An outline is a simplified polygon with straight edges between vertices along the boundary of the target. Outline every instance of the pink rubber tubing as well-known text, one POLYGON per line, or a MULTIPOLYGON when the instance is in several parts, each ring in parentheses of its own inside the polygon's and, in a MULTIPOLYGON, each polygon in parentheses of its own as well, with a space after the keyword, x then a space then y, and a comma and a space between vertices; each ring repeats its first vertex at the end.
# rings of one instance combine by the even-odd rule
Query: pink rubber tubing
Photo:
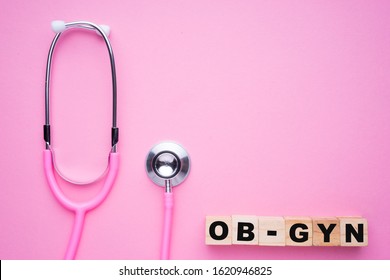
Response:
POLYGON ((119 153, 110 153, 109 160, 109 170, 102 188, 98 195, 86 202, 75 202, 68 199, 63 193, 59 187, 54 175, 54 170, 52 154, 50 150, 44 150, 44 168, 47 180, 51 190, 56 198, 63 207, 75 213, 75 218, 71 236, 68 245, 64 259, 69 260, 74 259, 76 254, 81 237, 86 213, 100 205, 108 195, 113 185, 119 169, 119 153))
POLYGON ((161 252, 160 259, 163 260, 167 260, 169 259, 170 251, 170 247, 171 233, 172 225, 173 203, 173 193, 164 193, 164 217, 163 230, 163 234, 161 246, 161 252))

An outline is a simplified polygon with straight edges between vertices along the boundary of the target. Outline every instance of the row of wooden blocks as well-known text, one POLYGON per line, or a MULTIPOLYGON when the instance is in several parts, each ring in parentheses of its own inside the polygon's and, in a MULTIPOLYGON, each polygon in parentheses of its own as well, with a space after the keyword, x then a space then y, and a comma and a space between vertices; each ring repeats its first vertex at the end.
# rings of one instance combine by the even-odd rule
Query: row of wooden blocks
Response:
POLYGON ((249 245, 272 246, 368 246, 368 236, 367 219, 360 217, 281 217, 245 216, 234 215, 232 216, 206 216, 206 245, 233 245, 238 244, 249 245))

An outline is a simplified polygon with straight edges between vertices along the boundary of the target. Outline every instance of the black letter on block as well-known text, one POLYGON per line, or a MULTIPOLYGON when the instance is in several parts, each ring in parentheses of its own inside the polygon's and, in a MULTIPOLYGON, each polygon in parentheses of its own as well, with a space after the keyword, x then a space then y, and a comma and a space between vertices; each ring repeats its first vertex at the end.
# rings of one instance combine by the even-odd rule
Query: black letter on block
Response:
POLYGON ((351 239, 352 235, 353 235, 357 242, 364 242, 364 235, 363 224, 358 224, 358 231, 356 231, 352 224, 346 224, 346 242, 348 242, 348 243, 352 242, 351 239))
POLYGON ((295 234, 297 228, 301 228, 305 230, 309 229, 308 228, 305 224, 298 223, 293 225, 292 225, 289 232, 291 240, 292 240, 295 242, 301 243, 304 242, 308 240, 308 232, 300 232, 300 234, 301 238, 298 238, 295 234))
POLYGON ((251 241, 253 240, 255 236, 253 232, 254 228, 254 226, 252 223, 238 222, 237 229, 237 240, 242 241, 251 241), (245 237, 244 235, 245 233, 245 237))
POLYGON ((325 228, 324 224, 318 224, 318 226, 324 235, 324 242, 330 242, 330 235, 333 230, 336 226, 336 224, 330 224, 328 229, 325 228))
POLYGON ((223 240, 227 237, 229 232, 227 224, 221 221, 216 221, 212 223, 209 228, 209 234, 212 239, 217 240, 223 240), (216 227, 218 227, 219 225, 222 229, 222 231, 221 235, 218 236, 216 233, 216 227))

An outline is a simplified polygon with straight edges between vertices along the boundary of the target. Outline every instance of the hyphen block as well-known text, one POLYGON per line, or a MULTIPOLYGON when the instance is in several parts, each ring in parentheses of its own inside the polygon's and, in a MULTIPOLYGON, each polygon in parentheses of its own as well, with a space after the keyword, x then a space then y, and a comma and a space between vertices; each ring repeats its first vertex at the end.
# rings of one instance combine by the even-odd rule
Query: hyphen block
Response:
POLYGON ((340 246, 340 224, 339 220, 335 217, 317 217, 312 219, 313 225, 313 246, 340 246))
POLYGON ((206 245, 232 245, 232 220, 231 216, 206 216, 206 245))
POLYGON ((233 235, 232 236, 232 244, 253 245, 258 245, 258 216, 245 216, 233 215, 232 218, 233 235))
POLYGON ((312 246, 312 219, 309 217, 285 217, 286 233, 286 246, 312 246))
POLYGON ((283 217, 266 217, 260 216, 258 218, 259 226, 259 246, 285 246, 285 221, 283 217))
POLYGON ((338 217, 340 221, 340 232, 341 246, 368 246, 368 229, 367 220, 361 217, 338 217))

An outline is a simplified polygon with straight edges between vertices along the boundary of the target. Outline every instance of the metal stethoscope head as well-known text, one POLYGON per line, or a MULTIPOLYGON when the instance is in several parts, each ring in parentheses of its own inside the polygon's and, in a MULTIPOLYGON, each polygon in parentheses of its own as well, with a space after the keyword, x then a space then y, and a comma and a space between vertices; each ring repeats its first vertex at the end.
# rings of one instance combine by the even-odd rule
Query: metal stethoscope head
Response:
POLYGON ((189 173, 190 169, 190 159, 188 154, 183 147, 173 142, 163 142, 154 146, 148 153, 146 161, 146 169, 148 177, 156 184, 159 186, 165 187, 165 191, 168 193, 172 192, 172 187, 179 185, 185 180, 189 173))

